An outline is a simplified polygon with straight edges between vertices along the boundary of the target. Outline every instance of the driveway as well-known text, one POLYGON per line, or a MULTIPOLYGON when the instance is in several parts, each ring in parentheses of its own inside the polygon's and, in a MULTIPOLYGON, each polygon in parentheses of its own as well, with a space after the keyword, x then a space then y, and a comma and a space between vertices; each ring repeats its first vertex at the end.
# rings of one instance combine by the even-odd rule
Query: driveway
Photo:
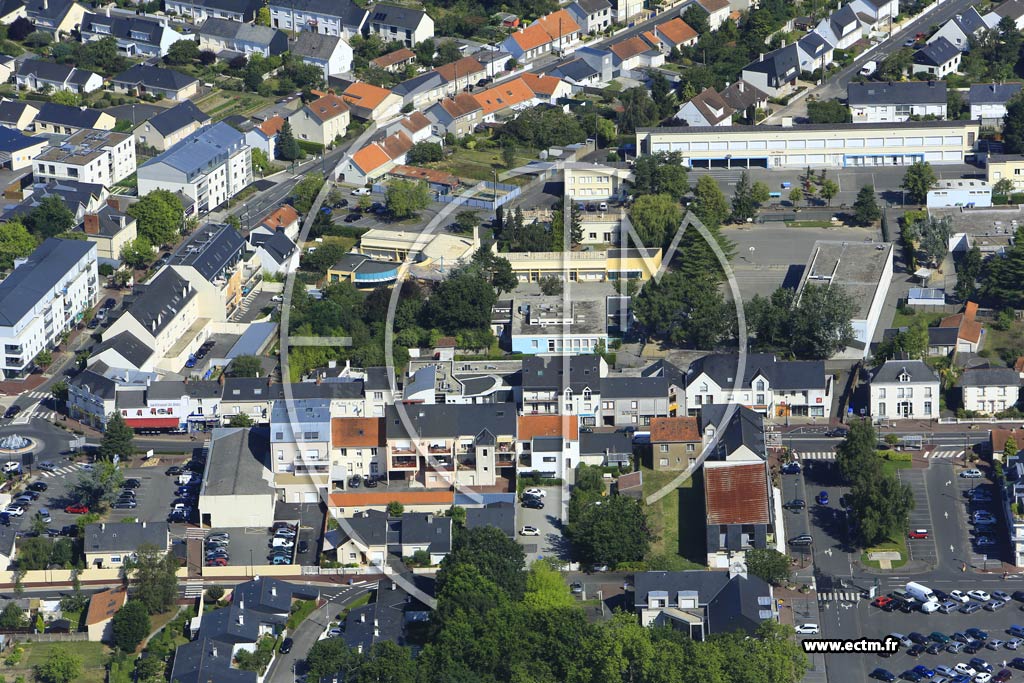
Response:
POLYGON ((569 561, 566 542, 562 535, 561 519, 562 493, 561 487, 541 487, 546 494, 543 498, 545 508, 539 510, 522 507, 522 501, 516 502, 519 508, 517 512, 518 525, 517 538, 523 546, 528 564, 537 559, 554 556, 564 561, 569 561), (532 526, 538 529, 540 536, 526 536, 518 535, 523 526, 532 526))
MULTIPOLYGON (((264 680, 268 683, 294 683, 297 674, 302 675, 306 655, 326 629, 334 615, 343 607, 365 593, 376 588, 376 582, 358 582, 350 586, 347 586, 328 599, 327 603, 316 610, 289 635, 294 640, 292 650, 286 654, 279 654, 272 664, 264 680)), ((334 587, 323 587, 324 597, 334 587)))

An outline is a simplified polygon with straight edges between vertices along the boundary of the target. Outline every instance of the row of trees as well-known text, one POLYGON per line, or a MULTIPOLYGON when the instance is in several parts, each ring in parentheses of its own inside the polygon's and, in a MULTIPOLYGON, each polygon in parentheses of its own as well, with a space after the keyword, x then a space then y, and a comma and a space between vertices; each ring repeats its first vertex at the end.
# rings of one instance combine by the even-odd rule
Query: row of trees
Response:
POLYGON ((426 632, 416 642, 424 645, 414 660, 408 649, 389 642, 378 643, 362 655, 346 646, 343 639, 326 639, 314 644, 306 658, 310 678, 336 676, 357 683, 387 680, 396 683, 413 683, 420 680, 484 683, 527 680, 542 683, 595 681, 633 683, 680 683, 697 680, 718 683, 755 680, 764 683, 794 683, 802 677, 808 665, 789 628, 766 621, 752 639, 744 633, 715 635, 703 642, 692 641, 679 630, 641 627, 632 613, 623 612, 606 621, 590 621, 553 564, 537 560, 527 572, 522 546, 491 527, 467 530, 457 526, 452 551, 443 562, 437 577, 438 606, 426 632))
POLYGON ((862 547, 870 547, 902 535, 908 526, 909 514, 914 509, 914 498, 909 486, 902 483, 896 475, 884 468, 883 461, 877 450, 878 437, 869 420, 858 420, 851 423, 848 435, 837 448, 837 465, 842 476, 850 487, 847 497, 851 526, 855 541, 862 547))

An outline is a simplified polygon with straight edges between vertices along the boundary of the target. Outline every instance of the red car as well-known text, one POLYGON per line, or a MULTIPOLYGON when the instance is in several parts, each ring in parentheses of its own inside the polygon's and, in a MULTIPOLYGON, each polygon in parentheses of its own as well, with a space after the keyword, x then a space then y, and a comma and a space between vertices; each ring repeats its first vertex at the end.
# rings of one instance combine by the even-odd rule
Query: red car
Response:
POLYGON ((924 529, 917 529, 909 532, 909 539, 927 539, 929 535, 928 530, 924 529))
POLYGON ((207 560, 205 564, 211 567, 216 566, 220 567, 227 566, 228 562, 226 558, 220 557, 215 557, 207 560))
POLYGON ((878 596, 872 601, 872 605, 879 608, 883 608, 887 605, 892 602, 892 598, 885 596, 878 596))
POLYGON ((88 514, 90 509, 86 506, 79 504, 71 504, 64 509, 67 514, 88 514))

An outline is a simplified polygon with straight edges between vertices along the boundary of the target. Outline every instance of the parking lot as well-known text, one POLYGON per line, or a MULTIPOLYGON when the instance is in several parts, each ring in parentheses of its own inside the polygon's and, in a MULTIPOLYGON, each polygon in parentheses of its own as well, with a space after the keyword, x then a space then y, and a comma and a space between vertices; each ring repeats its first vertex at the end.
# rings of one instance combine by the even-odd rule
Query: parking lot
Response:
POLYGON ((924 562, 933 567, 937 561, 937 556, 935 540, 932 530, 932 513, 925 475, 925 469, 904 469, 897 471, 902 482, 910 487, 913 494, 915 505, 909 516, 909 531, 920 529, 928 531, 927 538, 909 538, 907 544, 910 559, 924 562))
MULTIPOLYGON (((881 639, 892 633, 908 636, 914 632, 929 637, 932 632, 939 632, 949 637, 956 633, 964 633, 970 628, 977 628, 987 632, 989 644, 995 639, 1006 641, 1013 637, 1006 631, 1011 625, 1024 623, 1024 614, 1018 609, 1021 603, 1014 601, 994 613, 983 609, 969 615, 956 612, 945 614, 938 612, 928 615, 917 611, 905 614, 898 611, 886 612, 870 605, 869 601, 861 601, 855 608, 865 622, 863 637, 881 639)), ((902 645, 897 653, 889 657, 874 655, 859 655, 866 676, 879 666, 899 677, 904 672, 920 664, 932 670, 939 666, 954 668, 957 663, 967 662, 975 656, 986 660, 996 672, 1006 667, 1016 656, 1024 657, 1024 645, 1018 650, 1012 650, 997 644, 994 650, 984 646, 974 654, 962 650, 954 654, 944 648, 934 655, 926 651, 914 656, 908 653, 908 648, 902 645)), ((962 585, 947 584, 940 590, 968 590, 974 587, 967 578, 962 585)), ((932 683, 951 680, 949 676, 937 676, 931 679, 932 683)), ((934 589, 938 586, 928 585, 934 589)))
MULTIPOLYGON (((220 528, 209 531, 212 533, 228 533, 230 537, 227 549, 229 555, 228 566, 247 566, 268 564, 268 556, 271 550, 270 544, 274 534, 266 527, 239 527, 235 528, 220 528)), ((293 549, 298 547, 298 538, 293 549)))
POLYGON ((542 498, 545 509, 534 509, 523 507, 521 499, 517 504, 519 508, 517 512, 518 523, 517 537, 524 548, 527 558, 527 564, 543 557, 564 557, 564 541, 561 530, 561 510, 562 494, 561 487, 541 487, 546 495, 542 498), (524 536, 519 533, 524 525, 538 528, 539 536, 524 536))

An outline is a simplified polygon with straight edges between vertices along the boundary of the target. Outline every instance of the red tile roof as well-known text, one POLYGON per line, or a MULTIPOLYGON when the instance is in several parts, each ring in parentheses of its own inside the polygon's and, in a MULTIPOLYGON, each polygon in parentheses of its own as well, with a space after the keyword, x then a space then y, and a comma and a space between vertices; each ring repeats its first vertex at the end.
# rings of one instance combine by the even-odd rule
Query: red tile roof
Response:
POLYGON ((653 49, 641 36, 634 36, 618 42, 610 47, 611 51, 616 54, 619 58, 624 60, 649 51, 653 49))
POLYGON ((390 157, 380 146, 375 143, 370 143, 352 155, 353 162, 366 174, 382 166, 390 161, 390 157))
POLYGON ((701 437, 697 417, 656 417, 651 419, 650 428, 650 439, 651 443, 672 442, 701 442, 701 437))
POLYGON ((494 86, 482 92, 472 95, 483 109, 485 115, 502 110, 511 106, 529 101, 535 97, 535 93, 521 77, 494 86))
POLYGON ((311 114, 322 122, 328 121, 349 111, 348 107, 342 98, 333 94, 327 94, 305 106, 311 114))
POLYGON ((456 119, 460 118, 481 109, 481 106, 473 96, 468 93, 461 92, 452 97, 441 100, 440 105, 449 115, 456 119))
POLYGON ((127 592, 122 586, 97 592, 91 596, 86 616, 86 625, 98 624, 110 619, 123 607, 127 600, 127 592))
POLYGON ((552 96, 556 93, 557 88, 562 82, 559 78, 551 76, 526 73, 521 76, 523 81, 534 93, 547 96, 552 96))
POLYGON ((723 9, 727 9, 729 6, 728 0, 697 0, 697 3, 710 14, 723 9))
POLYGON ((352 106, 356 106, 372 110, 381 105, 388 96, 392 94, 390 90, 362 82, 354 82, 343 92, 341 97, 352 106))
POLYGON ((429 183, 444 185, 451 187, 457 187, 462 184, 458 177, 442 171, 406 165, 399 165, 389 171, 389 175, 399 178, 413 180, 422 180, 429 183))
POLYGON ((421 112, 417 111, 413 111, 400 121, 405 128, 414 133, 425 128, 429 128, 431 124, 429 119, 421 112))
POLYGON ((656 30, 675 46, 681 45, 697 37, 697 32, 684 21, 681 18, 677 17, 669 21, 657 25, 656 30))
POLYGON ((557 41, 559 37, 565 37, 580 31, 580 27, 567 10, 562 9, 538 19, 529 26, 511 35, 522 50, 531 50, 546 44, 557 41))
POLYGON ((332 447, 381 447, 385 445, 385 432, 383 426, 383 418, 346 417, 342 418, 332 418, 331 423, 332 447))
POLYGON ((370 63, 381 68, 387 68, 410 60, 415 59, 415 53, 408 48, 404 47, 381 56, 371 61, 370 63))
POLYGON ((767 470, 763 462, 737 464, 729 463, 705 463, 704 472, 707 523, 711 525, 728 524, 768 524, 771 520, 769 506, 767 470))
POLYGON ((518 418, 518 438, 522 441, 527 441, 537 437, 554 437, 559 436, 571 441, 579 439, 578 421, 574 416, 544 415, 527 415, 518 418))
POLYGON ((271 117, 259 125, 260 130, 265 133, 269 138, 275 135, 279 132, 285 121, 285 119, 279 115, 276 115, 271 117))
POLYGON ((458 78, 463 78, 484 72, 485 68, 478 60, 473 57, 469 56, 435 68, 434 71, 447 81, 454 81, 458 78))
POLYGON ((290 225, 298 220, 299 216, 297 212, 292 206, 286 204, 279 206, 276 210, 265 217, 260 223, 275 229, 281 227, 290 225))
POLYGON ((978 309, 977 303, 973 302, 967 302, 964 312, 952 315, 942 319, 939 325, 941 327, 955 327, 959 329, 958 334, 958 338, 979 344, 982 332, 982 324, 974 319, 978 309))

